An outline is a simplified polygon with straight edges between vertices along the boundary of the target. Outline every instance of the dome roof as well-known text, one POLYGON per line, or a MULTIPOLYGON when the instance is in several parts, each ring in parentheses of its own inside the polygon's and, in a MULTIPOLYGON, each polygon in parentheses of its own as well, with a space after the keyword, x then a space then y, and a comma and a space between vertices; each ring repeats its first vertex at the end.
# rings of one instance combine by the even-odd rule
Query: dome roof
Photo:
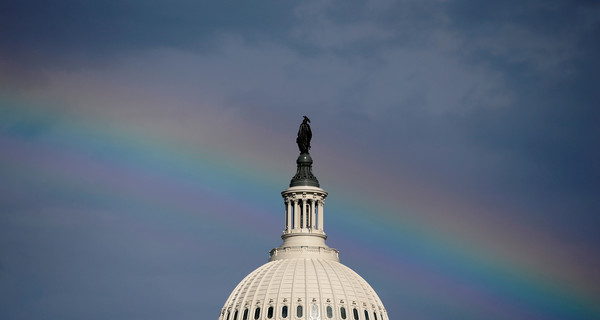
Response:
POLYGON ((309 258, 289 258, 271 261, 258 268, 243 279, 233 291, 224 306, 219 319, 226 320, 279 319, 355 319, 355 312, 359 320, 387 320, 388 318, 382 303, 376 293, 367 282, 354 271, 333 259, 313 257, 309 258))
POLYGON ((312 159, 309 155, 311 132, 306 115, 299 131, 297 142, 301 152, 296 162, 297 170, 288 188, 281 192, 285 205, 285 227, 281 237, 284 243, 270 251, 269 262, 258 268, 243 279, 232 292, 221 311, 219 320, 347 320, 388 320, 388 316, 380 299, 368 283, 355 272, 339 262, 339 250, 328 247, 325 242, 327 237, 324 231, 325 215, 324 205, 328 193, 320 187, 318 181, 312 172, 312 159))

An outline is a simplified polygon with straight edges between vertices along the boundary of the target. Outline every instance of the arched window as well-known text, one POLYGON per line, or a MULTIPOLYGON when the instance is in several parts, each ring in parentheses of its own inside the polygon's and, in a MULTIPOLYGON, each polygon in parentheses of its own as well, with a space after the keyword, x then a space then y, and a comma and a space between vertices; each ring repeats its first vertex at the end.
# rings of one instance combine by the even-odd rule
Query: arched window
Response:
POLYGON ((369 320, 369 315, 367 310, 366 309, 364 310, 365 320, 369 320))
POLYGON ((237 320, 238 313, 238 309, 237 311, 236 309, 234 315, 233 320, 237 320))
POLYGON ((302 305, 298 305, 297 308, 297 317, 301 318, 303 315, 303 309, 302 305))
POLYGON ((346 319, 346 310, 344 306, 342 306, 341 308, 340 306, 340 311, 341 317, 342 319, 346 319))
POLYGON ((326 311, 327 315, 327 319, 328 317, 329 319, 333 318, 333 311, 331 306, 327 306, 326 311))
POLYGON ((257 320, 259 319, 260 315, 260 309, 261 311, 260 307, 257 307, 255 310, 254 319, 257 320))
POLYGON ((359 314, 357 309, 355 308, 354 307, 353 312, 354 320, 359 320, 359 314))
POLYGON ((288 308, 287 306, 283 306, 282 309, 282 318, 287 318, 288 314, 288 308))
POLYGON ((311 308, 311 311, 310 318, 315 319, 320 319, 319 309, 317 305, 315 304, 313 304, 311 308))
POLYGON ((230 314, 229 310, 228 312, 227 310, 227 315, 226 319, 229 320, 230 314))
POLYGON ((244 311, 243 316, 243 320, 248 320, 248 309, 247 307, 244 311))
POLYGON ((378 320, 377 314, 374 310, 374 314, 373 312, 374 316, 374 320, 378 320))
POLYGON ((269 319, 273 318, 274 309, 273 306, 271 306, 268 308, 267 317, 269 319))

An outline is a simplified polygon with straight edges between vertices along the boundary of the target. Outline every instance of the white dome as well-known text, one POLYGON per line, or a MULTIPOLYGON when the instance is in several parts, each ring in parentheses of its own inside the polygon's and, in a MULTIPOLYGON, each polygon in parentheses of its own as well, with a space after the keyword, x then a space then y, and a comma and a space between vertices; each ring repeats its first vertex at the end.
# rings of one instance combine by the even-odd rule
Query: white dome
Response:
POLYGON ((281 319, 354 319, 354 308, 360 320, 388 320, 387 315, 382 303, 376 293, 366 281, 355 272, 341 263, 330 259, 310 258, 291 258, 268 262, 251 273, 243 279, 233 291, 224 306, 219 319, 224 320, 281 319), (287 307, 287 317, 283 318, 284 308, 287 307), (299 305, 301 310, 298 318, 299 305))
POLYGON ((327 237, 324 231, 324 204, 328 193, 319 187, 318 181, 311 171, 312 159, 306 152, 297 157, 297 171, 288 188, 281 193, 285 203, 285 226, 282 237, 283 241, 282 245, 271 250, 269 262, 258 268, 243 279, 232 292, 221 311, 219 320, 374 320, 388 320, 388 316, 380 299, 368 283, 355 272, 339 262, 338 251, 327 246, 325 242, 327 237))

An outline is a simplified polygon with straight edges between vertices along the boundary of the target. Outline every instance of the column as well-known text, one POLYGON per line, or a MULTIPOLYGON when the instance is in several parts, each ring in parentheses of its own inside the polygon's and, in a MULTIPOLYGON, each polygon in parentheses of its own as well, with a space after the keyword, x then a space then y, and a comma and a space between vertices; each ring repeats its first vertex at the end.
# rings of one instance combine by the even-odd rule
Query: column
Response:
POLYGON ((286 232, 290 232, 291 231, 292 223, 292 211, 291 202, 289 198, 286 198, 285 202, 286 206, 286 229, 285 227, 286 232))
POLYGON ((311 221, 310 225, 311 229, 315 229, 317 223, 316 219, 315 206, 315 201, 314 197, 311 201, 311 221))
POLYGON ((324 202, 325 201, 322 200, 318 201, 318 208, 319 212, 318 217, 319 219, 318 224, 319 230, 324 231, 324 224, 323 226, 324 220, 324 202))
POLYGON ((302 228, 306 229, 307 227, 307 212, 306 199, 307 198, 303 197, 302 206, 302 228))
POLYGON ((299 229, 300 223, 300 213, 298 201, 300 200, 296 199, 294 201, 294 229, 299 229))

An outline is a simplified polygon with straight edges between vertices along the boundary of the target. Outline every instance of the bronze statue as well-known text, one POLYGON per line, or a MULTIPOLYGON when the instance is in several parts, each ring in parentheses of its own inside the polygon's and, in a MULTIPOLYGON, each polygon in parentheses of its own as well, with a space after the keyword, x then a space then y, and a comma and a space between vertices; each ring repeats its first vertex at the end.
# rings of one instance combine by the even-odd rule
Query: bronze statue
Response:
POLYGON ((309 118, 306 116, 304 116, 304 119, 300 126, 297 137, 296 142, 297 143, 301 153, 305 153, 308 154, 310 149, 310 141, 312 137, 312 134, 311 129, 309 124, 310 122, 309 118))

